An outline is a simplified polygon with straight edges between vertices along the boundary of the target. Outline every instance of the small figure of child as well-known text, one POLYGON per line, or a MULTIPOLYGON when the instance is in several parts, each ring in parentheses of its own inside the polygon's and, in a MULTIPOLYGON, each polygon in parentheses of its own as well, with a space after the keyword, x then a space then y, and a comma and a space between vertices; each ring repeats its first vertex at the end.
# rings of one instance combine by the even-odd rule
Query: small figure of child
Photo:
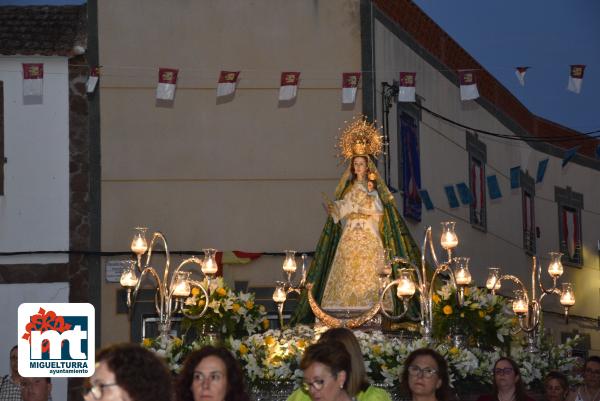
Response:
POLYGON ((367 191, 369 195, 375 195, 377 188, 376 177, 377 179, 376 174, 372 173, 369 173, 368 176, 367 187, 367 191))

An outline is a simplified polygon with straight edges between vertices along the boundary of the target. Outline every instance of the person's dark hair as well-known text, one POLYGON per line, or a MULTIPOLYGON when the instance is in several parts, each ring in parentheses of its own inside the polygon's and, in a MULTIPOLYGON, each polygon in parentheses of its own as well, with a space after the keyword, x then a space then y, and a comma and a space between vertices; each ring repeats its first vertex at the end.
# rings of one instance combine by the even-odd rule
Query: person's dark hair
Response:
POLYGON ((368 156, 353 156, 351 160, 350 167, 350 171, 352 175, 352 181, 355 181, 357 177, 354 169, 354 165, 353 163, 356 158, 363 158, 365 161, 367 168, 367 176, 369 171, 369 161, 368 156))
POLYGON ((193 394, 191 390, 191 386, 193 382, 194 371, 200 362, 205 358, 211 356, 219 358, 226 365, 227 389, 225 397, 225 401, 250 401, 243 373, 239 363, 234 357, 228 349, 222 347, 206 346, 201 349, 190 353, 186 358, 176 386, 176 396, 177 401, 194 401, 193 394))
POLYGON ((598 364, 600 364, 600 356, 592 355, 593 356, 589 356, 585 361, 584 365, 584 369, 587 368, 587 364, 590 362, 594 362, 598 364))
POLYGON ((15 345, 10 349, 9 354, 13 352, 13 350, 18 349, 18 345, 15 345))
POLYGON ((353 397, 358 393, 367 389, 369 385, 362 353, 359 343, 352 331, 346 328, 341 327, 339 328, 332 328, 323 333, 318 342, 337 341, 343 344, 351 359, 351 372, 348 372, 347 377, 347 391, 351 398, 353 397))
POLYGON ((569 385, 567 377, 563 373, 556 371, 551 371, 545 376, 544 381, 544 385, 546 385, 550 380, 554 379, 558 381, 561 387, 565 392, 569 390, 569 385))
POLYGON ((300 369, 305 370, 314 363, 320 363, 328 367, 333 375, 337 377, 337 374, 343 371, 346 373, 346 378, 343 387, 346 391, 348 388, 349 378, 351 377, 352 371, 351 358, 343 343, 336 341, 325 341, 323 342, 319 342, 308 347, 305 351, 300 364, 300 369))
MULTIPOLYGON (((518 379, 515 385, 515 401, 525 401, 528 399, 524 382, 523 382, 521 374, 519 365, 515 361, 510 358, 506 357, 501 357, 495 362, 494 367, 494 371, 498 363, 503 360, 509 362, 516 376, 518 376, 518 379)), ((492 395, 495 401, 499 401, 498 396, 498 389, 495 378, 495 372, 493 371, 492 373, 494 377, 492 381, 493 394, 492 395)))
POLYGON ((429 348, 422 348, 412 351, 404 362, 404 368, 401 377, 401 387, 404 393, 413 396, 408 384, 409 368, 418 356, 429 356, 434 359, 437 365, 437 375, 440 380, 441 378, 442 383, 435 393, 437 401, 448 401, 452 399, 452 392, 450 388, 450 384, 447 363, 443 356, 434 350, 429 348))
POLYGON ((170 373, 165 363, 158 358, 154 353, 136 344, 128 343, 123 343, 110 346, 99 351, 95 362, 105 362, 109 369, 114 373, 117 384, 127 392, 133 401, 144 401, 148 400, 163 401, 170 401, 172 394, 172 381, 170 373))

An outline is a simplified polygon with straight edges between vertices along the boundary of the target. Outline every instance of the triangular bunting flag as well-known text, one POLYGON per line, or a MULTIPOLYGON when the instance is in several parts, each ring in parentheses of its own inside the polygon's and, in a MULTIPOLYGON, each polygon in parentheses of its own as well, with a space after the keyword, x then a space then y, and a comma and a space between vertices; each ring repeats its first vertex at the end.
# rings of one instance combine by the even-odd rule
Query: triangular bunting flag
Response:
POLYGON ((526 71, 531 67, 516 67, 515 73, 518 80, 521 86, 524 86, 525 84, 525 77, 526 71))
POLYGON ((164 68, 159 68, 159 72, 158 83, 156 90, 156 98, 160 100, 173 100, 175 92, 177 80, 178 73, 178 69, 164 68))
POLYGON ((355 102, 356 98, 357 89, 360 81, 361 73, 359 72, 352 73, 343 73, 342 86, 342 104, 351 104, 355 102))
POLYGON ((539 160, 538 167, 536 177, 536 183, 541 183, 543 180, 547 167, 549 160, 548 158, 540 161, 539 160))
POLYGON ((572 92, 579 94, 581 90, 582 83, 585 67, 585 65, 570 65, 570 74, 567 89, 572 92))
POLYGON ((472 70, 459 70, 460 94, 461 100, 465 101, 469 100, 473 100, 479 97, 479 94, 476 82, 475 72, 472 70))
POLYGON ((415 102, 416 90, 416 72, 400 72, 400 76, 398 98, 398 102, 415 102))
POLYGON ((281 81, 279 95, 279 101, 288 101, 293 99, 296 97, 299 80, 300 72, 282 72, 281 77, 281 81))
POLYGON ((572 148, 571 148, 566 151, 563 157, 562 163, 561 165, 563 169, 575 155, 580 147, 581 146, 577 146, 572 148))
POLYGON ((221 71, 220 74, 217 87, 217 97, 226 96, 230 95, 234 93, 236 89, 237 80, 240 73, 240 71, 221 71))
POLYGON ((43 78, 44 74, 43 63, 22 63, 23 71, 23 96, 43 96, 43 78))
POLYGON ((95 89, 99 79, 99 67, 94 67, 90 68, 90 74, 86 83, 86 92, 89 93, 93 93, 95 89))

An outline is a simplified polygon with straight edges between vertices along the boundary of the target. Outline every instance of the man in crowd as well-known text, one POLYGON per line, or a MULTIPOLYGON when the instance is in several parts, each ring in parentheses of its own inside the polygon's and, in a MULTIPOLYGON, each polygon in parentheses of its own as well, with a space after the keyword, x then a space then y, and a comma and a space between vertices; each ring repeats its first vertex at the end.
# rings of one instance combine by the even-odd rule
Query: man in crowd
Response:
POLYGON ((0 378, 0 401, 21 401, 21 384, 22 378, 18 372, 18 347, 15 345, 10 352, 10 376, 6 375, 0 378))
POLYGON ((22 395, 23 401, 49 401, 51 398, 51 393, 52 387, 51 380, 48 376, 47 378, 22 378, 21 384, 22 390, 22 395))

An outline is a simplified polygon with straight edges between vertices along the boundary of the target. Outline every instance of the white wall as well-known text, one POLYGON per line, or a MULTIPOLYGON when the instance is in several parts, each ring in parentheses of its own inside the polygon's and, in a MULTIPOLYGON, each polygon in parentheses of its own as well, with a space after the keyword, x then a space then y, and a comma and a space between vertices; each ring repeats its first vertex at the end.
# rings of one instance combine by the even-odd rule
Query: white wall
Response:
MULTIPOLYGON (((68 302, 69 294, 69 283, 63 282, 57 283, 31 284, 0 284, 0 305, 2 305, 0 332, 0 375, 2 376, 10 373, 9 356, 9 351, 17 342, 17 313, 19 305, 26 302, 52 302, 59 303, 68 302)), ((67 379, 63 378, 52 378, 53 385, 52 396, 53 400, 67 400, 67 379)))
MULTIPOLYGON (((8 162, 4 165, 5 181, 5 195, 0 197, 0 252, 69 250, 69 152, 68 95, 68 68, 67 59, 63 57, 0 57, 0 80, 4 82, 5 156, 8 162), (42 104, 24 104, 22 85, 22 62, 33 63, 44 63, 44 91, 42 104)), ((66 263, 69 257, 65 255, 33 255, 0 257, 0 264, 37 263, 66 263)))

